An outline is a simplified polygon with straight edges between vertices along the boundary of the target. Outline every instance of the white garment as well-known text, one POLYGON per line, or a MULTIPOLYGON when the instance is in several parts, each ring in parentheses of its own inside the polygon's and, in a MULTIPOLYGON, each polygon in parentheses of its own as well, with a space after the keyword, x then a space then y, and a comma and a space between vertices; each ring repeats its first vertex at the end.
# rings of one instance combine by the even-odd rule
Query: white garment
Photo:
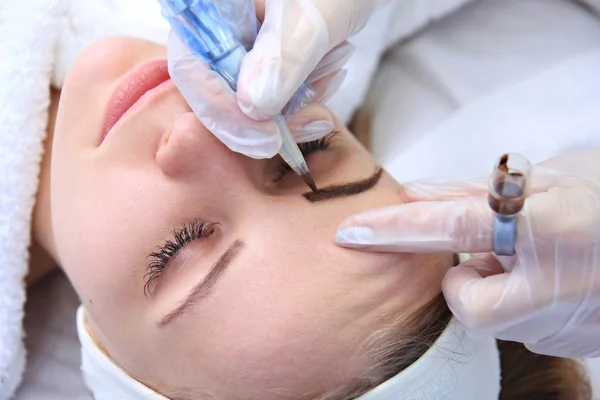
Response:
POLYGON ((386 58, 375 80, 366 104, 375 117, 372 125, 374 153, 399 182, 428 177, 446 177, 466 178, 488 174, 496 158, 505 151, 518 151, 537 162, 579 146, 600 145, 600 90, 598 51, 600 47, 600 19, 581 6, 569 0, 480 0, 427 29, 409 41, 395 48, 386 58))

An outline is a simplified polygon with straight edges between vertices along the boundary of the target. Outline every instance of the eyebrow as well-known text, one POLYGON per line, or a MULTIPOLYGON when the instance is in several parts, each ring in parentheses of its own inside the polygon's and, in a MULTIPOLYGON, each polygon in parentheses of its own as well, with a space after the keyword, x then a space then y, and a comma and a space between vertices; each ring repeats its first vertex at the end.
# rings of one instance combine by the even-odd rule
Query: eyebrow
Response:
POLYGON ((373 175, 364 179, 328 186, 320 189, 316 192, 309 192, 302 195, 312 203, 330 200, 356 195, 370 190, 377 185, 383 174, 383 168, 379 167, 375 170, 373 175))
POLYGON ((171 324, 175 319, 189 311, 192 306, 198 301, 207 296, 210 290, 215 284, 239 252, 245 246, 241 240, 237 240, 229 247, 213 265, 205 278, 192 289, 184 301, 176 308, 163 317, 157 324, 161 328, 171 324))

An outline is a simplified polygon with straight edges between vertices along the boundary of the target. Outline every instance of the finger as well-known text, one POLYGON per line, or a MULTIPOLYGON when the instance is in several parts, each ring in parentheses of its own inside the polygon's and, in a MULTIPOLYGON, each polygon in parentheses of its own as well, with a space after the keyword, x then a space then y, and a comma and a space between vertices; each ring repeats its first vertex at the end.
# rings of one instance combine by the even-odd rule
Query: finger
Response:
POLYGON ((493 215, 485 199, 470 199, 452 201, 411 203, 402 205, 373 210, 350 217, 341 224, 335 237, 335 241, 342 246, 370 251, 395 252, 414 252, 433 253, 466 252, 479 253, 492 251, 493 215))
MULTIPOLYGON (((406 202, 431 201, 445 201, 454 200, 471 197, 477 197, 481 198, 486 197, 489 192, 489 183, 490 177, 482 177, 480 178, 463 180, 443 179, 429 179, 410 182, 404 185, 405 190, 403 196, 406 202)), ((544 192, 557 185, 561 179, 564 179, 564 174, 555 171, 544 167, 534 166, 530 180, 529 195, 544 192)))
POLYGON ((350 43, 345 41, 327 53, 308 77, 307 82, 311 84, 341 69, 346 64, 353 54, 355 50, 355 46, 350 43))
POLYGON ((328 109, 318 104, 314 103, 309 105, 292 116, 288 123, 296 141, 302 143, 317 140, 331 133, 335 128, 332 115, 328 109))
POLYGON ((462 263, 456 267, 466 268, 470 268, 476 270, 479 275, 483 278, 490 276, 501 274, 505 273, 505 269, 502 263, 493 253, 482 253, 474 256, 462 263))
POLYGON ((455 200, 473 197, 484 197, 489 193, 488 184, 488 178, 477 178, 479 179, 465 180, 431 179, 410 182, 404 185, 403 199, 408 202, 431 201, 444 201, 455 200))
POLYGON ((269 158, 277 154, 281 146, 281 138, 276 124, 272 121, 256 121, 248 117, 238 108, 236 94, 219 75, 211 69, 209 65, 191 52, 188 48, 175 34, 171 33, 168 46, 169 73, 195 114, 206 127, 220 140, 232 150, 242 153, 254 158, 269 158))
POLYGON ((317 81, 313 84, 313 88, 318 92, 314 100, 314 101, 321 104, 326 104, 333 96, 339 89, 343 83, 347 75, 347 70, 341 69, 317 81))
POLYGON ((517 308, 527 312, 525 288, 517 279, 511 279, 511 275, 505 273, 497 260, 490 253, 484 256, 473 258, 457 267, 449 269, 442 282, 442 289, 446 300, 453 314, 471 330, 478 333, 493 332, 503 329, 507 322, 514 319, 517 308))
POLYGON ((600 215, 598 215, 598 207, 600 200, 595 192, 586 186, 576 182, 571 185, 567 179, 565 185, 553 188, 549 191, 532 196, 527 199, 522 214, 522 218, 518 221, 517 232, 523 232, 518 242, 520 252, 534 257, 537 253, 536 248, 540 243, 549 242, 558 245, 584 249, 594 245, 593 239, 600 223, 600 215))
POLYGON ((500 339, 531 343, 544 339, 546 332, 553 332, 564 324, 559 315, 552 316, 548 313, 539 313, 555 301, 553 289, 543 292, 545 295, 540 296, 540 292, 533 290, 533 285, 549 285, 543 278, 544 274, 536 277, 518 270, 510 273, 502 273, 502 267, 494 255, 487 254, 480 257, 474 258, 447 272, 442 283, 442 289, 446 300, 454 315, 474 332, 491 334, 500 339), (530 328, 518 326, 524 321, 529 321, 530 328), (534 319, 539 329, 531 329, 531 324, 534 319))
POLYGON ((327 25, 319 11, 310 1, 290 0, 272 0, 266 3, 265 21, 261 28, 254 47, 243 60, 238 83, 238 100, 241 110, 254 119, 261 120, 270 119, 281 111, 296 91, 314 69, 329 49, 329 38, 327 25))

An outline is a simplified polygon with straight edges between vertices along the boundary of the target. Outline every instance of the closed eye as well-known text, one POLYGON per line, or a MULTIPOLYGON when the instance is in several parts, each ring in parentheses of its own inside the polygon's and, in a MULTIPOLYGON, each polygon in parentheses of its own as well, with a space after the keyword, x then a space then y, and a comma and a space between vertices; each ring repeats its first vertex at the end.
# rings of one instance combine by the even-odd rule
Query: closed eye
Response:
MULTIPOLYGON (((334 131, 322 138, 315 141, 307 142, 298 144, 299 149, 305 157, 313 153, 326 150, 330 147, 332 141, 339 132, 334 131)), ((291 167, 283 161, 278 165, 277 172, 274 181, 276 183, 282 180, 288 173, 292 171, 291 167)))
POLYGON ((158 247, 157 251, 151 253, 148 257, 148 261, 144 278, 144 295, 152 295, 152 289, 156 281, 165 269, 180 250, 188 244, 211 236, 219 224, 202 221, 194 221, 182 224, 179 228, 172 230, 173 239, 167 241, 162 245, 158 247))

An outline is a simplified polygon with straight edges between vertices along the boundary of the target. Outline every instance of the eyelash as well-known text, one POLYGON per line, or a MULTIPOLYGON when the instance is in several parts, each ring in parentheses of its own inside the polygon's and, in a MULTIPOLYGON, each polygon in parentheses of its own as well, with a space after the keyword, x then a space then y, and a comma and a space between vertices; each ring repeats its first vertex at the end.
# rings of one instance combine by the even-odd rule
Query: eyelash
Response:
POLYGON ((151 253, 148 257, 148 261, 144 278, 144 294, 147 296, 152 294, 153 283, 158 279, 165 268, 173 258, 186 244, 208 237, 214 233, 214 229, 219 224, 200 221, 195 221, 183 224, 180 228, 172 230, 173 240, 169 240, 156 251, 151 253))
MULTIPOLYGON (((314 141, 297 144, 301 152, 305 157, 309 155, 318 151, 322 151, 327 149, 331 144, 332 139, 339 133, 335 131, 322 138, 314 141)), ((291 167, 285 162, 281 162, 278 167, 275 182, 279 181, 288 173, 292 171, 291 167)))

